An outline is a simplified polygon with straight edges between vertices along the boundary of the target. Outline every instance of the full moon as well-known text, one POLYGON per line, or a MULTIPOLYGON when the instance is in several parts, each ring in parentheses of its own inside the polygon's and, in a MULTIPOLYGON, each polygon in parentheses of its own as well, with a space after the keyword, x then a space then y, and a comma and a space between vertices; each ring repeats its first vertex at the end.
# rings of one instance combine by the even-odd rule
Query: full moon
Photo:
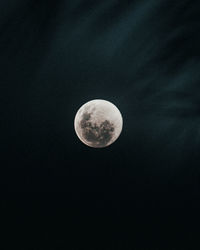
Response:
POLYGON ((82 142, 88 146, 95 148, 101 148, 106 147, 110 145, 117 140, 122 130, 123 122, 122 116, 119 110, 115 105, 108 101, 100 99, 96 99, 88 102, 81 106, 77 112, 74 121, 74 125, 75 131, 77 135, 82 142))

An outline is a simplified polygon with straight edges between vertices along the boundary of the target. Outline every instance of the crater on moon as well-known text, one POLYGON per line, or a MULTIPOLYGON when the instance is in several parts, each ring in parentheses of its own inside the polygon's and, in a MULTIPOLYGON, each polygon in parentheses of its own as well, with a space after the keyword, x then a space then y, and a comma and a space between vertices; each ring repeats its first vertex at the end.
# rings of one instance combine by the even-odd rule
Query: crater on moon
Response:
POLYGON ((93 143, 93 145, 101 147, 105 146, 111 140, 113 136, 114 128, 114 124, 110 122, 107 120, 105 120, 98 125, 97 124, 96 122, 92 122, 91 118, 92 114, 93 113, 89 113, 85 112, 82 116, 81 120, 80 125, 83 130, 83 135, 85 139, 89 142, 93 143))

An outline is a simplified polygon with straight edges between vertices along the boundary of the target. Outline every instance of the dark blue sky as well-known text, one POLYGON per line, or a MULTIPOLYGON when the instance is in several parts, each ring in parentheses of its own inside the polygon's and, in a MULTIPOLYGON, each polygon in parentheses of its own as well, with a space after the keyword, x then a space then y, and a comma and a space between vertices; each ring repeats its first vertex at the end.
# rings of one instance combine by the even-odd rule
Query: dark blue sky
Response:
POLYGON ((0 2, 1 118, 2 122, 1 149, 2 155, 1 174, 2 194, 1 205, 5 214, 4 238, 8 242, 12 241, 22 249, 116 249, 142 249, 198 249, 196 241, 199 235, 195 225, 200 204, 199 196, 200 188, 199 152, 200 148, 200 88, 199 84, 200 66, 200 17, 200 5, 198 1, 144 0, 131 1, 125 0, 77 0, 40 1, 26 0, 13 0, 0 2), (83 103, 96 98, 105 99, 114 103, 121 111, 124 121, 123 131, 119 139, 110 147, 103 149, 92 149, 82 144, 75 134, 73 125, 75 113, 83 103))

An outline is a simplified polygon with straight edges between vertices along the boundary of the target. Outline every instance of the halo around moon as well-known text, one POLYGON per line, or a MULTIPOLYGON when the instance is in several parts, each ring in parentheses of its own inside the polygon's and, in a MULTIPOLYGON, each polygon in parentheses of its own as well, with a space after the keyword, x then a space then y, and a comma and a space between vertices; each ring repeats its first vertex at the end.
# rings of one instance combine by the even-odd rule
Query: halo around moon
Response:
POLYGON ((122 131, 123 121, 122 116, 118 108, 112 103, 108 101, 100 99, 96 99, 86 103, 80 107, 76 114, 74 121, 74 125, 75 131, 78 137, 82 142, 88 146, 95 148, 101 148, 106 147, 110 145, 117 140, 122 131))

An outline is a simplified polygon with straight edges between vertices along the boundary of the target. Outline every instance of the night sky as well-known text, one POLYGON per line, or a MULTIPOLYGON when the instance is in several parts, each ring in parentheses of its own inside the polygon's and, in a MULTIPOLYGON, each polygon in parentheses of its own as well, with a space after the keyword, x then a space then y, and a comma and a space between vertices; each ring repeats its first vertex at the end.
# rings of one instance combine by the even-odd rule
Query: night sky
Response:
POLYGON ((0 76, 1 118, 1 157, 0 170, 2 231, 0 249, 22 249, 27 250, 58 249, 76 250, 80 249, 95 250, 168 250, 199 249, 200 244, 198 240, 200 233, 198 218, 200 206, 200 21, 200 3, 196 0, 61 0, 54 1, 41 0, 1 0, 0 5, 0 76), (74 117, 80 106, 93 99, 104 99, 112 102, 119 108, 123 117, 123 130, 118 140, 109 147, 98 149, 88 147, 79 140, 74 131, 74 117))

